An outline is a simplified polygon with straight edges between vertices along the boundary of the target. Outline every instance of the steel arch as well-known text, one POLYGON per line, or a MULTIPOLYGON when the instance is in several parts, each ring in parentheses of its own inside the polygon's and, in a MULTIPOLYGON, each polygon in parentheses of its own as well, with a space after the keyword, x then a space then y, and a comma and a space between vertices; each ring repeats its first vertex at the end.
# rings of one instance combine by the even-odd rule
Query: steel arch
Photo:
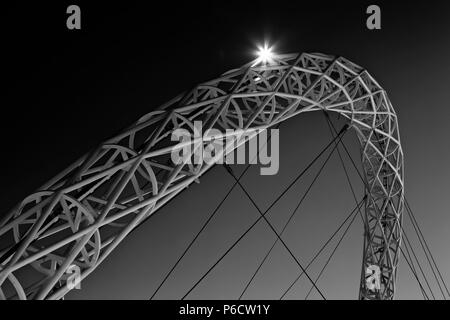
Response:
MULTIPOLYGON (((401 218, 404 202, 403 157, 396 114, 385 92, 366 70, 344 58, 315 53, 277 55, 271 64, 253 62, 225 73, 218 78, 201 84, 142 117, 134 124, 81 158, 28 197, 7 214, 0 223, 0 241, 11 245, 0 253, 8 258, 0 265, 0 298, 60 299, 71 289, 65 284, 68 268, 76 264, 81 270, 81 280, 89 275, 137 225, 197 179, 213 165, 205 163, 197 167, 184 164, 176 165, 167 161, 169 153, 180 146, 170 144, 170 133, 177 128, 190 128, 194 121, 203 121, 207 128, 230 129, 241 129, 245 132, 268 128, 304 112, 324 110, 341 114, 355 131, 360 143, 366 190, 364 246, 361 281, 359 297, 363 299, 393 299, 395 290, 395 284, 401 239, 401 218), (364 271, 369 265, 377 265, 381 272, 381 290, 373 292, 365 286, 364 271), (25 285, 19 278, 19 272, 23 267, 34 271, 33 281, 25 285), (13 296, 7 296, 4 289, 9 281, 12 285, 13 296)), ((229 145, 226 153, 237 146, 229 145)))

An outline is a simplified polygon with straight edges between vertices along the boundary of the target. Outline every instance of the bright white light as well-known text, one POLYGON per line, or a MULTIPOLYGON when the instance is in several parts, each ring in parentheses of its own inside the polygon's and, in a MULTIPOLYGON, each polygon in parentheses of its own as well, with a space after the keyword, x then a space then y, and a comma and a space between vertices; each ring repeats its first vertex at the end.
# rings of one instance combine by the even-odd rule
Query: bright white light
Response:
POLYGON ((265 44, 264 47, 258 47, 259 51, 257 52, 258 58, 257 62, 261 62, 264 64, 270 63, 273 59, 274 55, 272 51, 272 48, 267 46, 267 44, 265 44))

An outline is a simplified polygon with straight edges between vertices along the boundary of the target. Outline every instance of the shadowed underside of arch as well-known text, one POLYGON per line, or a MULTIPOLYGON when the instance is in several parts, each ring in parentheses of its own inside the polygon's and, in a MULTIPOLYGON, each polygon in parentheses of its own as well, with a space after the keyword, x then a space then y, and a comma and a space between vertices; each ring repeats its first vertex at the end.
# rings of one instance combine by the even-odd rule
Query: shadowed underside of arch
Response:
MULTIPOLYGON (((175 165, 170 160, 170 153, 178 147, 171 141, 171 133, 178 128, 191 128, 195 121, 202 121, 205 129, 241 129, 245 132, 271 127, 289 118, 305 112, 324 110, 341 114, 355 131, 360 141, 366 191, 363 263, 359 298, 364 299, 393 299, 401 238, 401 217, 404 197, 403 174, 403 159, 396 114, 385 92, 365 70, 344 58, 312 53, 278 55, 271 64, 253 62, 224 74, 218 78, 201 84, 168 102, 156 111, 150 112, 124 131, 81 158, 24 200, 0 221, 0 243, 7 244, 0 253, 4 258, 0 266, 0 298, 41 299, 60 299, 71 289, 67 284, 70 268, 77 267, 81 272, 81 280, 89 275, 133 229, 209 169, 211 164, 204 163, 198 167, 186 164, 175 165), (379 291, 370 291, 365 284, 364 271, 371 265, 379 266, 381 274, 381 287, 379 291)), ((228 145, 225 153, 237 146, 228 145)))

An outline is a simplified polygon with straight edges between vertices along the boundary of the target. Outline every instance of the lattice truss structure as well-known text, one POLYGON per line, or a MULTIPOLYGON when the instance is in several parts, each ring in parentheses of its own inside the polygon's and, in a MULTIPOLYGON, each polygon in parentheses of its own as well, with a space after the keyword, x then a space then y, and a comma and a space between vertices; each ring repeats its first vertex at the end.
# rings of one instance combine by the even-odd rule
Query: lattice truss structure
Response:
MULTIPOLYGON (((359 137, 366 190, 364 244, 360 291, 360 299, 393 299, 401 238, 401 216, 404 204, 403 159, 396 114, 384 90, 363 68, 343 58, 314 53, 277 55, 271 63, 253 62, 225 73, 218 78, 201 84, 146 115, 121 133, 101 144, 26 198, 3 218, 0 224, 0 256, 6 257, 0 265, 0 297, 10 299, 61 299, 70 289, 66 281, 71 273, 67 271, 75 265, 81 270, 81 280, 88 276, 134 228, 195 181, 213 165, 205 163, 197 166, 183 163, 176 165, 170 160, 170 153, 180 147, 179 143, 171 140, 171 133, 178 128, 192 130, 194 121, 202 121, 204 129, 215 128, 223 132, 227 129, 241 129, 245 132, 269 128, 289 118, 308 112, 322 110, 341 114, 359 137), (365 280, 365 269, 371 265, 377 265, 381 272, 381 287, 379 291, 368 290, 365 280)), ((235 144, 227 144, 224 153, 229 152, 245 141, 238 140, 235 144)))

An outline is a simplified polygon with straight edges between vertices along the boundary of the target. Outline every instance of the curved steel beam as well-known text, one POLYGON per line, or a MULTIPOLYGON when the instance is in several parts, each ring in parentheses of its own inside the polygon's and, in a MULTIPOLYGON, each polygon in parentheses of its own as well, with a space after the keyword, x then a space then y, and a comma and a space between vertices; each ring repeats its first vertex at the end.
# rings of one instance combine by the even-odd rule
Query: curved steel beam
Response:
MULTIPOLYGON (((192 128, 194 121, 202 121, 208 129, 237 129, 248 133, 255 129, 265 129, 305 112, 323 110, 342 114, 356 133, 360 143, 366 190, 364 246, 360 292, 360 299, 393 299, 401 236, 401 217, 404 203, 403 158, 396 114, 384 90, 363 68, 343 58, 315 53, 277 55, 271 65, 253 62, 225 73, 219 78, 200 84, 192 90, 173 99, 155 111, 148 113, 131 126, 81 158, 15 207, 0 223, 0 242, 7 245, 0 254, 0 298, 41 299, 60 299, 72 288, 66 285, 70 268, 77 266, 81 272, 81 280, 89 275, 136 226, 196 180, 213 165, 205 163, 198 166, 183 164, 176 165, 167 160, 171 152, 181 147, 170 141, 172 131, 181 128, 192 128), (364 277, 366 268, 375 264, 381 272, 380 290, 369 290, 364 277), (26 279, 19 279, 23 269, 29 270, 26 279)), ((227 145, 226 154, 237 145, 227 145)))

